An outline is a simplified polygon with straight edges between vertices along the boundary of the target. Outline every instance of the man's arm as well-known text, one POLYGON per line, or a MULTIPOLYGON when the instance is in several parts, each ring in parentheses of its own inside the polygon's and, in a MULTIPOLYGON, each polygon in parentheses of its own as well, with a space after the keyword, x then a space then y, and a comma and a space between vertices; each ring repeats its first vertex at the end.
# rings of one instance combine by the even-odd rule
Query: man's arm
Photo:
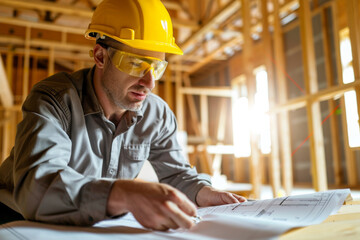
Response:
POLYGON ((84 176, 68 166, 71 156, 72 143, 66 132, 66 112, 70 110, 64 108, 57 100, 57 96, 48 91, 38 89, 31 92, 23 106, 24 119, 18 126, 13 156, 14 160, 14 188, 13 192, 14 200, 25 219, 64 224, 85 225, 91 225, 106 218, 106 203, 113 181, 84 176))

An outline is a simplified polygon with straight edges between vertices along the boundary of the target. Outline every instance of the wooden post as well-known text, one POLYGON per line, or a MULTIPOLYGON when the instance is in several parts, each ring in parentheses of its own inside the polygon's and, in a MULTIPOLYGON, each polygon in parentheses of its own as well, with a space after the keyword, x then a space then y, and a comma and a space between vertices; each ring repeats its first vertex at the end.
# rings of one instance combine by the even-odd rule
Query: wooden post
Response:
POLYGON ((174 110, 173 99, 173 89, 171 69, 169 68, 172 66, 168 66, 168 67, 165 73, 165 90, 164 97, 165 95, 165 100, 169 106, 170 108, 170 109, 174 110))
MULTIPOLYGON (((280 184, 281 186, 280 177, 280 161, 279 152, 278 137, 277 120, 276 113, 272 113, 274 114, 270 114, 270 122, 271 140, 271 144, 270 169, 270 181, 274 197, 277 197, 280 191, 280 184)), ((268 49, 268 55, 269 55, 266 59, 266 70, 268 74, 269 90, 269 98, 270 108, 276 105, 275 92, 275 79, 273 71, 273 67, 271 61, 273 55, 272 51, 271 36, 269 31, 269 27, 267 5, 267 0, 261 0, 262 21, 263 29, 262 35, 264 49, 268 49)))
MULTIPOLYGON (((310 102, 308 101, 306 106, 308 122, 309 135, 311 135, 309 139, 310 143, 310 149, 312 169, 312 176, 313 186, 316 191, 322 191, 327 190, 327 182, 325 158, 324 142, 323 138, 320 102, 310 102)), ((302 47, 305 84, 307 94, 313 94, 318 91, 317 74, 316 64, 315 60, 314 43, 312 29, 312 17, 310 7, 310 2, 307 0, 300 0, 300 23, 302 47)))
POLYGON ((209 130, 208 132, 209 126, 209 122, 208 105, 208 98, 207 96, 202 94, 201 96, 200 94, 200 104, 201 122, 201 128, 202 136, 206 138, 208 138, 209 134, 209 130))
MULTIPOLYGON (((6 108, 13 106, 14 102, 14 100, 13 95, 8 82, 7 77, 1 55, 0 57, 0 87, 1 85, 0 92, 0 97, 2 105, 6 108)), ((10 120, 12 116, 12 112, 6 109, 4 113, 4 119, 9 122, 4 124, 3 132, 2 147, 2 155, 0 161, 0 166, 2 162, 7 156, 8 156, 10 147, 9 137, 11 133, 10 132, 10 120)))
MULTIPOLYGON (((273 0, 274 8, 274 56, 276 68, 276 74, 278 82, 277 86, 277 91, 279 95, 279 103, 282 104, 286 103, 288 99, 287 88, 287 80, 285 74, 285 59, 284 50, 283 37, 280 19, 280 9, 279 5, 278 0, 273 0)), ((291 148, 290 129, 289 120, 289 116, 287 111, 282 111, 279 115, 279 125, 281 126, 280 130, 281 148, 282 168, 283 186, 286 194, 290 196, 293 186, 293 176, 291 148)))
MULTIPOLYGON (((338 120, 336 114, 332 114, 330 117, 331 144, 333 160, 333 165, 335 184, 339 187, 342 183, 343 171, 342 171, 340 150, 340 140, 338 128, 338 120)), ((322 24, 323 41, 325 64, 326 78, 328 87, 335 86, 334 80, 334 76, 332 70, 335 66, 333 66, 332 62, 332 58, 331 54, 332 50, 330 45, 329 32, 328 26, 329 26, 328 18, 328 14, 325 7, 321 12, 322 24)), ((335 100, 331 99, 332 100, 328 100, 329 112, 336 108, 336 104, 335 100)), ((331 15, 333 20, 337 16, 331 15)), ((334 3, 330 7, 331 10, 334 6, 334 3)), ((333 32, 334 35, 338 33, 333 32)))
MULTIPOLYGON (((178 123, 179 129, 181 131, 185 131, 186 129, 185 120, 184 101, 184 96, 181 92, 180 90, 182 87, 182 75, 181 71, 176 68, 175 72, 175 76, 176 100, 176 115, 178 123)), ((174 63, 175 62, 171 62, 173 66, 175 63, 177 66, 181 63, 178 62, 174 63)))
MULTIPOLYGON (((359 17, 360 9, 360 5, 359 0, 346 0, 347 2, 346 6, 347 10, 348 22, 349 27, 351 44, 352 54, 353 58, 352 63, 353 68, 355 77, 355 81, 360 81, 360 26, 359 17)), ((360 87, 355 88, 357 101, 358 119, 358 123, 360 126, 360 87)), ((352 170, 356 172, 356 168, 352 170)))
MULTIPOLYGON (((241 0, 241 13, 243 21, 243 37, 244 35, 243 53, 244 63, 247 63, 245 67, 245 71, 246 75, 248 90, 248 97, 250 109, 254 105, 254 101, 255 89, 256 88, 254 79, 252 71, 253 70, 252 61, 251 54, 252 56, 252 48, 253 46, 251 34, 251 22, 246 20, 251 19, 250 12, 250 4, 248 0, 241 0)), ((254 198, 260 198, 261 178, 261 174, 259 174, 260 169, 259 167, 260 155, 258 147, 258 137, 252 133, 251 136, 251 146, 250 169, 250 178, 252 186, 252 191, 254 198)))
POLYGON ((24 65, 23 70, 24 68, 23 75, 23 84, 22 95, 22 99, 24 102, 28 94, 29 86, 29 77, 30 59, 30 43, 31 33, 31 29, 30 27, 26 27, 26 33, 25 48, 24 61, 24 65))
POLYGON ((11 45, 9 45, 6 57, 6 69, 7 77, 9 85, 10 89, 11 88, 13 83, 12 84, 13 74, 13 62, 14 58, 13 49, 12 50, 13 46, 11 45))
MULTIPOLYGON (((187 104, 188 102, 190 112, 190 116, 192 124, 192 126, 194 129, 196 136, 203 136, 202 130, 199 121, 198 112, 197 112, 195 103, 194 99, 192 95, 186 94, 187 104)), ((188 74, 184 73, 183 76, 183 81, 185 86, 187 87, 191 87, 191 85, 190 78, 188 74)))
MULTIPOLYGON (((340 101, 341 103, 341 108, 342 112, 341 116, 342 120, 343 134, 345 154, 346 165, 347 177, 347 183, 351 186, 357 185, 357 176, 355 171, 356 169, 355 158, 354 153, 351 149, 349 143, 347 125, 347 121, 345 111, 345 104, 344 97, 341 97, 340 101)), ((338 77, 339 85, 343 85, 343 79, 342 75, 343 71, 341 61, 340 45, 339 30, 338 17, 337 7, 333 6, 332 9, 333 16, 335 16, 333 20, 334 22, 333 29, 334 33, 334 38, 336 53, 336 64, 338 77)), ((333 3, 336 4, 337 2, 333 3)))
POLYGON ((50 47, 49 52, 48 67, 48 76, 52 76, 54 74, 55 64, 55 60, 54 47, 50 47))

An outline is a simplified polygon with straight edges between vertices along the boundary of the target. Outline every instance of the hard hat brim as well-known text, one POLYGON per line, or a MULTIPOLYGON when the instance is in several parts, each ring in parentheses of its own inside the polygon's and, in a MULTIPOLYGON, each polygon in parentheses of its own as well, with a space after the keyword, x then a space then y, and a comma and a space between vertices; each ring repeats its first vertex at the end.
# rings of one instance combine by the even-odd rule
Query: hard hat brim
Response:
POLYGON ((96 32, 103 35, 107 36, 115 40, 133 48, 151 51, 168 53, 172 54, 183 55, 183 51, 178 47, 176 43, 170 44, 166 44, 168 43, 154 41, 144 40, 138 40, 136 39, 132 40, 122 39, 115 36, 109 36, 105 33, 97 30, 88 29, 85 34, 85 38, 95 40, 95 38, 91 34, 96 32))

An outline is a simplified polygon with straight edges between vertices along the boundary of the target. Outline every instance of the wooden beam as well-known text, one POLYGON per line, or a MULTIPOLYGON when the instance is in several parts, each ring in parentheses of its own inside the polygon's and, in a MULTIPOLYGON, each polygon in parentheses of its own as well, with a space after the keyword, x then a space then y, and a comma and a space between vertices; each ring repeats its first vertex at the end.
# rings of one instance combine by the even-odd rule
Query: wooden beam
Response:
POLYGON ((182 8, 179 2, 175 1, 165 0, 165 1, 163 0, 162 2, 166 8, 170 10, 174 10, 178 11, 182 10, 182 8))
MULTIPOLYGON (((85 61, 89 62, 93 62, 93 60, 89 57, 88 53, 77 53, 62 51, 55 51, 54 54, 55 54, 57 59, 77 60, 85 61)), ((50 54, 50 50, 36 50, 32 49, 31 48, 30 53, 31 56, 35 56, 41 58, 48 58, 49 54, 50 54)), ((24 55, 25 53, 25 49, 23 48, 17 48, 13 50, 11 50, 12 54, 20 55, 24 55)), ((1 48, 0 46, 0 53, 3 53, 8 54, 10 51, 6 48, 1 48)))
MULTIPOLYGON (((218 11, 218 13, 213 16, 210 20, 202 25, 200 29, 193 34, 180 46, 185 53, 191 45, 192 45, 205 35, 210 29, 214 28, 214 26, 220 23, 236 12, 240 9, 240 4, 239 0, 232 0, 232 1, 228 3, 228 4, 218 11)), ((176 56, 171 56, 174 57, 176 56)))
POLYGON ((344 93, 348 91, 353 90, 358 86, 360 86, 360 83, 356 82, 351 82, 353 83, 344 84, 327 88, 317 92, 317 93, 304 96, 289 100, 288 102, 283 104, 279 104, 276 106, 270 109, 269 113, 279 113, 291 110, 295 110, 304 107, 306 107, 307 102, 325 101, 338 98, 341 97, 344 93))
POLYGON ((44 11, 48 11, 58 13, 83 17, 90 19, 92 17, 93 11, 90 9, 86 8, 76 7, 72 5, 67 5, 59 3, 56 3, 44 1, 34 0, 29 1, 25 0, 2 0, 1 3, 3 5, 10 6, 19 9, 25 8, 26 9, 30 9, 44 11))
POLYGON ((229 99, 232 95, 232 91, 230 87, 183 87, 178 90, 183 94, 196 95, 214 96, 217 97, 229 97, 229 99))
POLYGON ((188 71, 190 74, 195 72, 205 65, 209 63, 211 61, 219 54, 223 52, 227 47, 232 46, 243 41, 243 38, 241 34, 239 37, 236 37, 225 43, 222 43, 222 45, 214 51, 209 54, 203 58, 202 57, 202 61, 199 62, 190 67, 188 71))
POLYGON ((68 26, 59 25, 52 23, 33 22, 29 21, 22 20, 15 18, 4 17, 0 17, 0 23, 2 23, 14 25, 18 26, 29 27, 45 30, 57 31, 62 32, 84 35, 85 33, 85 29, 68 26))
MULTIPOLYGON (((327 190, 326 162, 325 155, 323 134, 322 127, 320 103, 318 102, 311 103, 307 103, 306 108, 307 112, 310 147, 310 151, 312 168, 312 176, 313 186, 316 191, 322 191, 327 190)), ((300 24, 302 47, 303 61, 305 81, 305 87, 308 94, 313 94, 318 91, 317 76, 317 72, 315 58, 314 42, 312 28, 312 18, 309 0, 300 0, 300 24)))
MULTIPOLYGON (((33 39, 28 42, 29 46, 34 47, 43 47, 50 48, 52 47, 56 49, 70 50, 68 51, 74 50, 86 52, 88 53, 89 50, 93 48, 93 45, 85 45, 87 46, 77 44, 65 43, 52 41, 44 40, 33 39)), ((11 42, 15 44, 20 44, 24 45, 26 44, 26 40, 16 37, 4 37, 0 36, 0 43, 7 43, 11 42)))

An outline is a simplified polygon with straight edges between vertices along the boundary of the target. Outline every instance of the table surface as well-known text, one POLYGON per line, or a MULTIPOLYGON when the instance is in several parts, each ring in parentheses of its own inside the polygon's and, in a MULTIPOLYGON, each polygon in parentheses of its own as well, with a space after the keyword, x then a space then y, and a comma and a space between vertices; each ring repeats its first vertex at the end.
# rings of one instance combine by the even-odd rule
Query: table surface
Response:
POLYGON ((349 239, 353 240, 356 239, 360 239, 360 198, 355 200, 346 201, 344 205, 340 209, 337 214, 329 216, 323 223, 302 228, 293 229, 279 237, 280 240, 285 240, 322 239, 330 239, 345 240, 349 239))

